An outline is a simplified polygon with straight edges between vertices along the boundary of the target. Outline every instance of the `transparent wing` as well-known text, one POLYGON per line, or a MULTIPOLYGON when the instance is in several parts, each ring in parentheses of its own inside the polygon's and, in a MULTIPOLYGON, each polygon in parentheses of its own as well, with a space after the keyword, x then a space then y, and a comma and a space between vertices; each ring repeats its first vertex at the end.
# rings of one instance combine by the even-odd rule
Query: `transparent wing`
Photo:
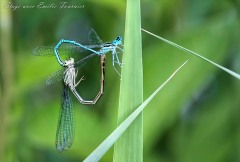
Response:
POLYGON ((62 93, 62 99, 60 113, 59 118, 56 135, 56 148, 59 152, 60 151, 68 150, 71 146, 73 144, 75 132, 74 113, 73 106, 69 93, 69 86, 68 88, 65 84, 62 93))
MULTIPOLYGON (((58 51, 60 55, 67 55, 78 54, 84 51, 86 51, 86 49, 80 47, 75 45, 68 45, 70 44, 66 45, 66 44, 60 47, 58 51)), ((37 56, 55 56, 54 50, 54 46, 38 46, 40 47, 36 47, 32 52, 32 55, 37 56)), ((91 48, 101 48, 100 45, 85 45, 86 47, 91 48)))
MULTIPOLYGON (((64 45, 60 47, 59 50, 58 49, 60 55, 70 55, 79 53, 85 51, 85 49, 75 45, 74 46, 72 45, 64 45)), ((33 50, 32 55, 37 56, 53 56, 55 55, 54 50, 55 47, 53 46, 41 46, 37 47, 33 50)), ((91 47, 90 45, 89 49, 91 47)))
POLYGON ((44 56, 42 55, 47 56, 53 56, 54 54, 54 50, 53 52, 54 48, 53 46, 38 46, 40 47, 36 47, 32 52, 32 55, 39 56, 44 56))
POLYGON ((93 56, 98 56, 94 53, 93 53, 89 55, 74 63, 75 67, 79 69, 83 67, 93 56))
POLYGON ((62 80, 64 76, 63 74, 65 69, 62 69, 54 73, 49 76, 48 77, 46 80, 46 85, 50 85, 62 80))
POLYGON ((94 45, 97 44, 98 45, 103 44, 103 42, 98 35, 94 29, 91 29, 89 33, 88 40, 89 38, 89 43, 94 45))

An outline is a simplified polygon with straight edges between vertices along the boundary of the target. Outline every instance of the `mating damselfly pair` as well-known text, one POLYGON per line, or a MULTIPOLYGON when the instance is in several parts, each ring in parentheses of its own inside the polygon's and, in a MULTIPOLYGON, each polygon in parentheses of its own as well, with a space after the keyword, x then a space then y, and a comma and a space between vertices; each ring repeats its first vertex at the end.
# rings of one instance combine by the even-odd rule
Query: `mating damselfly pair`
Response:
POLYGON ((73 143, 75 133, 73 104, 69 92, 69 88, 81 104, 96 104, 103 94, 104 90, 105 66, 105 54, 111 51, 112 55, 112 64, 116 72, 120 75, 118 71, 115 66, 115 62, 122 68, 122 64, 119 60, 118 53, 123 53, 123 49, 119 46, 123 46, 122 42, 122 38, 123 37, 119 36, 111 42, 104 43, 92 28, 89 34, 89 39, 90 45, 84 45, 74 41, 62 39, 59 42, 55 47, 49 46, 42 46, 38 47, 33 51, 33 55, 38 56, 48 56, 55 55, 59 64, 65 68, 54 73, 47 78, 46 83, 48 85, 55 83, 55 82, 63 80, 64 86, 62 91, 61 106, 59 118, 56 135, 56 146, 57 150, 61 151, 69 149, 73 143), (78 70, 90 60, 93 56, 100 56, 101 75, 100 82, 100 89, 96 97, 92 100, 84 100, 79 94, 76 89, 77 85, 83 80, 83 76, 77 83, 76 78, 78 74, 78 70), (61 57, 63 55, 76 54, 80 54, 84 51, 88 51, 92 53, 90 54, 80 60, 75 62, 74 58, 70 58, 64 61, 61 57))

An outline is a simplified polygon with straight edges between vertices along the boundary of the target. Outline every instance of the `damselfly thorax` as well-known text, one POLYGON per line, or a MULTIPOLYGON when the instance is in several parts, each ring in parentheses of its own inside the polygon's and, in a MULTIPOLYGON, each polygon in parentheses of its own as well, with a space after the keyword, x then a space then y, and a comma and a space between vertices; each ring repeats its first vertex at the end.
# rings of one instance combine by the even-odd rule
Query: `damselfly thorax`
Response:
POLYGON ((71 58, 70 59, 64 62, 64 66, 66 66, 66 69, 64 73, 64 84, 68 86, 69 86, 70 90, 71 89, 76 87, 78 83, 76 85, 75 79, 76 81, 77 72, 76 74, 76 69, 74 67, 74 60, 75 59, 71 58))

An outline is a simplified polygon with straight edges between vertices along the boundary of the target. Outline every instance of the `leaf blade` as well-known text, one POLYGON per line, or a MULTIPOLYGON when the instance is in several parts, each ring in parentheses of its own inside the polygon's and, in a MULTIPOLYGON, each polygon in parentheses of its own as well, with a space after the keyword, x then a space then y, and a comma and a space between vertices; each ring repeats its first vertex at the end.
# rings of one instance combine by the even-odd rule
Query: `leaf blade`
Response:
POLYGON ((86 162, 95 162, 100 160, 101 158, 108 150, 119 138, 124 132, 139 115, 149 103, 157 94, 176 74, 187 62, 186 60, 181 66, 176 69, 168 79, 155 90, 142 104, 138 107, 120 124, 119 125, 101 144, 83 161, 86 162))
POLYGON ((236 78, 240 80, 240 74, 237 74, 237 73, 230 70, 210 60, 195 52, 181 46, 177 44, 166 39, 152 33, 144 29, 140 29, 143 31, 163 41, 183 51, 187 52, 200 58, 209 63, 210 63, 226 72, 236 78))

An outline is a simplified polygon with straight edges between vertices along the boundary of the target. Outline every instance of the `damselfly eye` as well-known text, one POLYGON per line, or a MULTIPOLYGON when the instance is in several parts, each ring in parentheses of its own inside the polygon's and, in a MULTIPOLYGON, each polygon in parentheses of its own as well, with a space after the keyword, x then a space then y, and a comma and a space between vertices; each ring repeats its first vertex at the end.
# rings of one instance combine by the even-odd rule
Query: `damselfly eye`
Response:
POLYGON ((119 35, 116 40, 119 41, 123 40, 122 39, 121 35, 120 37, 119 35))

